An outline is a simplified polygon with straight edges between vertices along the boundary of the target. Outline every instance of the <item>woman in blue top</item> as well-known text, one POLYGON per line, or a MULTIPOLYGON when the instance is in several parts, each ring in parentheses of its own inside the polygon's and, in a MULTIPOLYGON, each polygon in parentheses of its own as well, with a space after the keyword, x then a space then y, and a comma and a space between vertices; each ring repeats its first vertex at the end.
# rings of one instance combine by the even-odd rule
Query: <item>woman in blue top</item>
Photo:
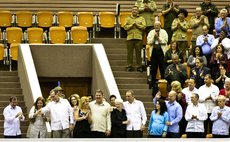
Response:
POLYGON ((166 124, 167 120, 168 122, 168 117, 167 108, 164 100, 160 99, 158 100, 157 100, 155 108, 156 108, 156 109, 152 111, 151 115, 148 129, 150 139, 151 138, 157 138, 166 137, 167 130, 168 126, 166 124))

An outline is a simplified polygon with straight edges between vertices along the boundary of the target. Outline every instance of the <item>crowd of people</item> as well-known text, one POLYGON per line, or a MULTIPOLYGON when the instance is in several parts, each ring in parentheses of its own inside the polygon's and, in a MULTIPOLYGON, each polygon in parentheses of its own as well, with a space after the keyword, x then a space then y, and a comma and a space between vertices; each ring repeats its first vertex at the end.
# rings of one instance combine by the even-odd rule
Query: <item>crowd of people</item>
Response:
MULTIPOLYGON (((138 138, 143 137, 143 132, 147 126, 149 138, 158 138, 162 137, 173 138, 178 138, 185 134, 190 138, 204 138, 206 134, 211 134, 217 138, 224 138, 229 137, 230 115, 230 38, 230 28, 229 5, 219 11, 215 5, 209 0, 205 0, 196 8, 195 13, 189 22, 186 18, 188 14, 187 10, 182 8, 172 0, 167 0, 162 9, 162 14, 164 18, 164 27, 162 27, 159 19, 154 17, 154 13, 157 9, 154 0, 137 0, 135 4, 132 8, 132 15, 126 19, 124 29, 127 30, 127 71, 134 71, 133 56, 133 51, 135 48, 136 58, 136 70, 141 72, 145 69, 142 64, 141 49, 146 45, 150 55, 150 59, 148 63, 151 67, 151 86, 153 90, 153 99, 154 107, 149 120, 149 125, 146 126, 147 118, 146 112, 143 103, 135 98, 135 94, 132 90, 128 90, 125 95, 126 100, 125 102, 114 95, 110 95, 110 104, 105 100, 103 90, 97 90, 94 97, 90 96, 81 96, 74 94, 67 99, 63 98, 61 87, 56 87, 50 91, 49 101, 45 102, 43 97, 38 97, 29 113, 30 124, 27 133, 27 137, 32 138, 43 138, 47 137, 54 138, 104 138, 108 137, 117 138, 138 138), (168 92, 167 97, 163 97, 158 89, 156 76, 158 67, 160 68, 161 79, 166 79, 168 83, 168 92), (191 49, 188 45, 187 29, 192 29, 192 42, 191 49), (184 62, 191 68, 189 77, 184 62), (142 42, 146 35, 147 42, 142 42), (215 29, 215 36, 212 34, 215 29)), ((17 103, 17 97, 10 97, 10 104, 3 110, 4 120, 4 134, 5 138, 21 137, 20 122, 26 119, 17 103)))
POLYGON ((142 49, 146 47, 146 54, 149 55, 147 64, 150 68, 151 83, 150 87, 153 91, 155 110, 151 113, 150 124, 153 126, 148 128, 150 137, 180 137, 184 134, 187 134, 187 137, 205 137, 206 134, 213 134, 213 137, 229 137, 230 114, 228 114, 230 97, 228 93, 222 91, 228 89, 227 85, 229 81, 230 63, 230 29, 229 4, 220 9, 210 0, 204 0, 196 7, 195 12, 190 18, 187 18, 189 15, 188 11, 172 0, 166 0, 166 4, 163 5, 161 12, 164 24, 162 27, 161 19, 155 14, 156 10, 156 4, 154 0, 137 0, 132 9, 132 15, 126 19, 124 29, 127 30, 127 51, 128 59, 126 71, 134 71, 133 56, 133 50, 135 49, 137 64, 137 71, 141 72, 145 70, 146 64, 140 64, 146 57, 144 53, 141 57, 142 49), (167 97, 161 97, 159 91, 157 74, 159 68, 160 79, 165 79, 168 84, 167 91, 169 92, 167 97), (154 131, 150 128, 156 128, 155 120, 159 125, 160 131, 154 131), (160 99, 166 100, 165 105, 160 99), (173 101, 172 94, 176 95, 173 101), (164 110, 166 104, 168 111, 164 110), (145 44, 145 36, 147 40, 145 44))

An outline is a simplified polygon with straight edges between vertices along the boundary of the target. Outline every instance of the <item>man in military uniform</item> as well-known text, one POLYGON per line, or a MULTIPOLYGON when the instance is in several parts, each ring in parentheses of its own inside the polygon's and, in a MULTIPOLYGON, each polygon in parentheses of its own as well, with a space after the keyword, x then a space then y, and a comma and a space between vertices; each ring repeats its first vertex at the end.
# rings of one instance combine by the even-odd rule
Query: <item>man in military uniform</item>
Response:
POLYGON ((133 6, 132 11, 132 15, 127 18, 126 19, 124 27, 125 30, 127 30, 127 71, 132 71, 134 70, 133 65, 133 51, 135 48, 137 67, 137 71, 138 71, 142 72, 143 70, 141 63, 141 52, 142 46, 143 32, 146 26, 145 19, 141 16, 139 16, 138 12, 138 8, 137 6, 133 6))

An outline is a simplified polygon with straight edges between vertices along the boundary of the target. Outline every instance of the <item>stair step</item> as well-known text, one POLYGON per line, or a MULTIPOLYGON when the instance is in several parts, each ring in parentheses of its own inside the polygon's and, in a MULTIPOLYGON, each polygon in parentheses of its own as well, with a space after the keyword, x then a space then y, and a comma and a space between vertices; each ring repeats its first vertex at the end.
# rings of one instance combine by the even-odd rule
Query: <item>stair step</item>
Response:
POLYGON ((125 54, 127 57, 127 49, 125 48, 116 48, 112 49, 114 48, 110 48, 105 50, 108 56, 108 54, 125 54))
POLYGON ((16 71, 0 71, 0 76, 18 76, 18 72, 16 71))
POLYGON ((19 82, 19 78, 15 76, 0 76, 0 82, 19 82))
MULTIPOLYGON (((127 54, 107 54, 107 56, 110 61, 115 60, 123 60, 127 61, 127 54)), ((134 58, 135 58, 135 57, 134 56, 134 58)))
POLYGON ((0 100, 3 101, 9 101, 9 99, 12 95, 13 96, 17 97, 17 100, 20 101, 24 101, 24 96, 21 94, 0 94, 0 100))
POLYGON ((119 89, 128 89, 126 88, 131 89, 148 89, 149 85, 147 84, 117 84, 119 89))
POLYGON ((113 66, 126 66, 127 64, 127 60, 109 60, 110 65, 113 66))
POLYGON ((145 78, 138 78, 124 77, 116 77, 115 79, 118 85, 119 84, 147 84, 147 79, 145 78))
POLYGON ((20 88, 21 87, 19 82, 0 82, 0 88, 20 88))
POLYGON ((126 38, 116 38, 118 39, 110 38, 95 38, 90 41, 93 43, 104 43, 102 44, 108 43, 109 44, 110 43, 111 45, 111 41, 113 44, 114 42, 117 43, 126 43, 127 39, 126 41, 126 38))
POLYGON ((22 89, 20 88, 0 88, 0 94, 22 94, 22 89))
POLYGON ((111 66, 112 71, 126 71, 126 66, 111 66))
POLYGON ((147 74, 146 76, 146 73, 134 71, 134 72, 120 71, 114 71, 113 73, 115 77, 127 77, 140 78, 138 77, 142 78, 146 78, 147 74))

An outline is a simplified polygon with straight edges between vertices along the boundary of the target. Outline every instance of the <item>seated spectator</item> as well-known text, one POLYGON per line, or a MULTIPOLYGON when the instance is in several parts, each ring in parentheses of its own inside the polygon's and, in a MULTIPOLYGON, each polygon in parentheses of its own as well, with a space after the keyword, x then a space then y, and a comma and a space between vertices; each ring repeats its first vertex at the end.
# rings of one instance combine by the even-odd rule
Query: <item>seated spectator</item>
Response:
POLYGON ((230 18, 226 16, 228 15, 228 13, 227 9, 221 9, 219 16, 220 17, 216 19, 215 24, 216 36, 218 37, 220 36, 220 32, 223 30, 226 30, 227 32, 227 37, 230 37, 230 18))
POLYGON ((204 66, 203 63, 203 59, 199 57, 197 59, 196 57, 195 63, 196 61, 196 65, 195 67, 191 69, 191 73, 190 73, 192 78, 194 78, 196 83, 196 88, 198 88, 202 85, 204 84, 204 77, 206 74, 210 74, 210 69, 204 66))
POLYGON ((196 44, 197 46, 201 46, 202 52, 204 56, 205 56, 208 61, 210 61, 211 55, 212 53, 211 46, 213 43, 215 39, 215 38, 212 34, 208 34, 208 26, 206 25, 204 25, 202 29, 203 30, 203 34, 199 35, 196 40, 196 44))
POLYGON ((123 108, 123 100, 121 99, 115 99, 115 103, 116 109, 114 109, 111 113, 111 123, 112 121, 111 136, 113 138, 125 138, 126 136, 126 125, 129 124, 129 120, 127 119, 126 112, 123 108))
POLYGON ((220 44, 224 47, 225 51, 225 53, 226 53, 228 57, 228 61, 227 62, 228 66, 227 71, 230 71, 230 52, 229 48, 230 50, 230 46, 229 42, 230 44, 230 39, 226 37, 227 33, 225 30, 223 30, 220 32, 220 36, 214 40, 213 44, 211 46, 212 51, 214 51, 218 44, 220 44))
POLYGON ((78 109, 74 111, 74 120, 76 121, 75 126, 73 132, 73 137, 76 138, 90 138, 90 125, 92 121, 91 118, 91 113, 89 108, 89 104, 88 97, 84 96, 80 99, 80 104, 78 109))
POLYGON ((213 121, 213 125, 212 130, 213 138, 228 138, 229 136, 229 132, 230 116, 230 109, 229 107, 225 105, 226 97, 224 96, 219 96, 217 100, 218 104, 218 106, 214 107, 212 111, 212 113, 210 117, 210 120, 213 121))
POLYGON ((209 27, 209 23, 208 19, 205 15, 201 15, 203 14, 202 11, 201 7, 197 7, 195 11, 195 15, 191 17, 190 24, 190 26, 192 30, 192 47, 195 47, 196 45, 196 40, 198 36, 202 34, 202 30, 204 25, 207 25, 205 26, 209 27))
POLYGON ((30 138, 46 138, 47 136, 47 134, 46 121, 50 121, 49 120, 48 118, 49 114, 45 114, 38 111, 39 110, 43 107, 45 106, 45 102, 44 98, 40 97, 38 97, 35 102, 34 105, 31 109, 29 113, 30 124, 29 125, 27 132, 27 137, 30 138))
POLYGON ((178 14, 178 18, 177 18, 173 20, 172 27, 171 27, 173 32, 172 39, 172 40, 176 40, 178 42, 178 46, 180 50, 181 52, 182 50, 183 56, 183 61, 187 60, 186 59, 186 52, 188 48, 187 39, 188 41, 187 36, 187 30, 189 27, 189 22, 185 19, 188 15, 188 13, 186 9, 184 9, 180 8, 178 14))
POLYGON ((225 80, 230 77, 230 73, 228 71, 227 73, 226 67, 227 69, 227 64, 225 62, 221 62, 219 65, 219 69, 215 74, 215 83, 214 84, 218 86, 219 89, 223 89, 224 88, 225 80))
POLYGON ((204 121, 208 118, 207 111, 204 105, 199 103, 199 95, 195 93, 193 93, 191 97, 191 101, 192 103, 188 105, 185 115, 186 122, 187 121, 188 121, 186 129, 187 137, 188 138, 204 138, 204 130, 205 132, 204 125, 204 121))
POLYGON ((224 86, 226 87, 222 89, 221 89, 219 93, 219 95, 222 95, 226 97, 226 101, 225 99, 226 103, 225 101, 226 106, 230 107, 230 78, 226 78, 225 81, 224 86))
POLYGON ((217 68, 219 68, 219 64, 222 62, 227 62, 227 56, 224 52, 224 47, 220 44, 218 44, 216 48, 215 52, 212 53, 212 56, 210 62, 211 75, 213 76, 217 73, 219 69, 217 68))
POLYGON ((172 62, 172 55, 177 54, 179 57, 179 62, 182 63, 184 62, 183 58, 183 54, 182 53, 179 49, 178 47, 177 40, 176 42, 175 40, 171 42, 170 47, 166 52, 165 55, 164 59, 166 67, 171 64, 172 64, 173 60, 172 62))
POLYGON ((187 72, 185 66, 183 64, 179 63, 179 56, 177 54, 173 54, 172 57, 172 61, 173 63, 169 65, 168 66, 166 69, 165 73, 165 77, 168 82, 169 86, 171 83, 171 82, 176 80, 180 82, 182 83, 180 84, 184 84, 184 83, 187 78, 187 72))
POLYGON ((149 137, 152 138, 157 138, 166 137, 168 126, 166 125, 166 121, 167 122, 169 118, 166 105, 164 100, 160 99, 158 101, 157 99, 156 105, 156 109, 152 111, 150 118, 148 129, 149 137))
POLYGON ((190 55, 187 61, 187 65, 191 68, 195 67, 195 59, 199 57, 201 57, 203 59, 203 63, 205 67, 207 64, 207 60, 205 56, 203 54, 203 50, 202 52, 201 46, 196 46, 192 48, 192 55, 190 55))

